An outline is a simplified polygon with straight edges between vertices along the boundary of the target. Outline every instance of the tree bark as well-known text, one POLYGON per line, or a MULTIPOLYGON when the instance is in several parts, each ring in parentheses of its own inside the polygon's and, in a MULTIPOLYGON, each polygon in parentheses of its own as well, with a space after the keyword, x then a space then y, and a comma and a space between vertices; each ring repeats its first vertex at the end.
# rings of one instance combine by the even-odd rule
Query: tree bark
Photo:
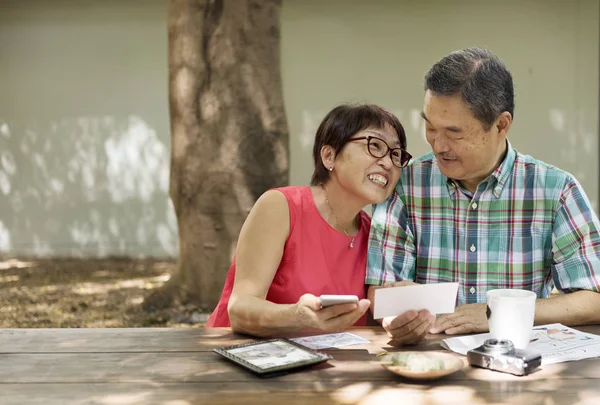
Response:
POLYGON ((179 230, 179 269, 161 290, 146 299, 144 308, 159 308, 171 305, 175 297, 186 303, 192 303, 205 310, 212 310, 218 301, 234 253, 238 235, 244 220, 258 197, 268 189, 288 184, 288 132, 283 103, 280 69, 280 28, 279 23, 281 0, 170 0, 168 19, 169 57, 169 101, 171 124, 171 151, 170 196, 174 204, 179 230))

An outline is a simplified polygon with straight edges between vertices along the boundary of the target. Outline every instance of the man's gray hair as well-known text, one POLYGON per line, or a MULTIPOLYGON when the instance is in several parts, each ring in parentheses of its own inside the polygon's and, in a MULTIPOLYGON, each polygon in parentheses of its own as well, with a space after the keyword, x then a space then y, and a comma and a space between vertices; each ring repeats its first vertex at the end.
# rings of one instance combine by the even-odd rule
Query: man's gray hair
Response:
POLYGON ((489 131, 493 124, 502 112, 507 111, 514 117, 514 93, 512 75, 502 61, 488 50, 479 48, 469 48, 451 53, 433 65, 426 75, 424 85, 425 91, 430 90, 435 96, 449 96, 460 95, 462 99, 476 118, 482 123, 485 131, 489 131))

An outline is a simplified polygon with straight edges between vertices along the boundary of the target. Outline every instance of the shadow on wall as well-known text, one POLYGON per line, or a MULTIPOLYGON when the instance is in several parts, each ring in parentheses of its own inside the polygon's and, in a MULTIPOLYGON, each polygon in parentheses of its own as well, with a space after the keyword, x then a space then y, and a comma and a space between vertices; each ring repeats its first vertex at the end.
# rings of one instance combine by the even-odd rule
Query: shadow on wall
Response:
POLYGON ((145 256, 175 256, 177 252, 177 226, 173 208, 168 196, 170 154, 168 147, 158 138, 155 130, 142 118, 136 115, 119 117, 109 116, 86 116, 49 122, 30 122, 25 125, 0 117, 0 229, 0 254, 44 256, 59 255, 104 256, 108 255, 145 256))

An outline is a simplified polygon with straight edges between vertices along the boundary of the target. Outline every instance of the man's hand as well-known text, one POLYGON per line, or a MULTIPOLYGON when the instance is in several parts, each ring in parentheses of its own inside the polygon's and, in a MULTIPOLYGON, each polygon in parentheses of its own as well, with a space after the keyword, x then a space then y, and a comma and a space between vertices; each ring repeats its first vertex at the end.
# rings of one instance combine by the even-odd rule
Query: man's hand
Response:
POLYGON ((320 303, 320 298, 310 294, 304 294, 295 305, 296 307, 296 313, 301 324, 306 327, 318 329, 327 332, 340 332, 351 326, 363 316, 371 304, 369 300, 365 299, 360 300, 358 304, 353 303, 333 305, 323 309, 320 303))
POLYGON ((411 310, 395 317, 391 317, 383 318, 382 326, 393 340, 400 345, 416 344, 422 341, 435 322, 436 317, 426 310, 417 311, 411 310))
POLYGON ((386 288, 404 286, 417 285, 417 283, 411 281, 405 280, 401 281, 393 282, 388 282, 384 283, 383 288, 386 288))
MULTIPOLYGON (((423 340, 435 321, 435 316, 424 310, 420 311, 412 310, 399 315, 395 317, 386 317, 379 321, 390 337, 399 345, 417 344, 423 340)), ((375 290, 382 288, 386 288, 415 285, 416 283, 404 280, 397 282, 388 282, 381 286, 370 286, 368 292, 368 296, 372 303, 374 303, 374 298, 375 290)), ((374 306, 370 309, 374 312, 374 306)))
POLYGON ((486 303, 478 303, 476 304, 466 304, 457 307, 454 313, 440 315, 435 322, 429 333, 436 334, 444 332, 448 335, 488 332, 488 324, 486 316, 486 303))

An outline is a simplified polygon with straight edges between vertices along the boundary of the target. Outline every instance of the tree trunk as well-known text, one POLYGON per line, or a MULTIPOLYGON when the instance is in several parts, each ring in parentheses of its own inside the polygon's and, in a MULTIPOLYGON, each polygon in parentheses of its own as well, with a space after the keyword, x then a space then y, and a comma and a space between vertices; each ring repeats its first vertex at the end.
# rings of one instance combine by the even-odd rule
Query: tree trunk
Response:
POLYGON ((218 301, 242 224, 257 198, 269 188, 286 185, 288 181, 288 130, 283 104, 279 57, 281 0, 170 0, 168 21, 169 51, 169 98, 172 141, 170 183, 170 194, 177 216, 180 246, 178 271, 164 287, 145 301, 144 308, 160 308, 170 305, 175 297, 211 311, 218 301))

